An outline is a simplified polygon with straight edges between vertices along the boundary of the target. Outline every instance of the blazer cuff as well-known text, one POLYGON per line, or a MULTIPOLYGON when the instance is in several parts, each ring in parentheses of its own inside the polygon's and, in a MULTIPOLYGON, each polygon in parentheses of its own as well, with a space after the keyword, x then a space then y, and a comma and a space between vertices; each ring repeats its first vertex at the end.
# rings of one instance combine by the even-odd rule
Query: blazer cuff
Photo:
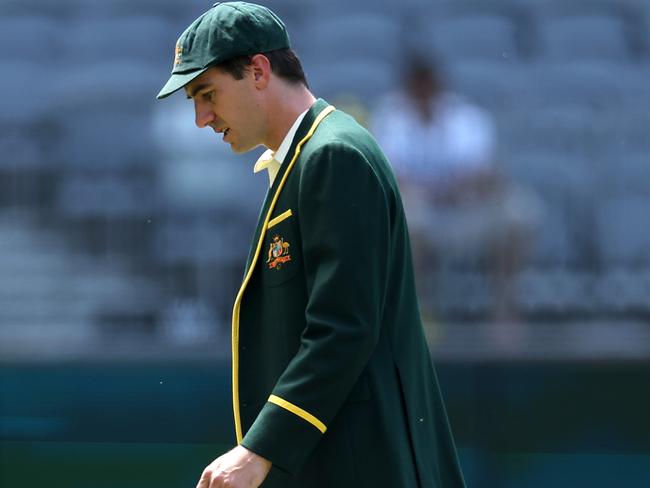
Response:
POLYGON ((242 440, 241 445, 272 462, 273 465, 291 474, 296 475, 326 430, 326 426, 317 417, 298 406, 282 398, 272 395, 262 409, 255 421, 242 440))

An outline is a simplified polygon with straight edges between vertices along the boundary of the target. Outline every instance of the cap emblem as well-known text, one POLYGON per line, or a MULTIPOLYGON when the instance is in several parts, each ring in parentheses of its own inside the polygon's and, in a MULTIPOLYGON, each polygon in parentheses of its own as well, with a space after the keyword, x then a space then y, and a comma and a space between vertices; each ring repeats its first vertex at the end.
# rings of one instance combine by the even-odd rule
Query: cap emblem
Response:
POLYGON ((183 50, 181 44, 180 46, 180 43, 176 45, 175 49, 174 68, 178 67, 181 63, 182 53, 183 50))

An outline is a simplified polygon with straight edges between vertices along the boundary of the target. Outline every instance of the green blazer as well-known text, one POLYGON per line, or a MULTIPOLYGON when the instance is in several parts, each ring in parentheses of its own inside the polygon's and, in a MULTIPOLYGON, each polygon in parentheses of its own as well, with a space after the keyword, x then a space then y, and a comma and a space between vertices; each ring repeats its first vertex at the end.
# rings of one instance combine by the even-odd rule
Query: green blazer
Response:
POLYGON ((422 329, 414 283, 407 226, 397 185, 385 156, 369 133, 349 116, 319 99, 308 111, 297 132, 290 151, 266 197, 249 256, 244 281, 235 302, 233 316, 233 402, 237 440, 247 448, 272 461, 273 467, 263 488, 464 487, 463 480, 438 383, 422 329))

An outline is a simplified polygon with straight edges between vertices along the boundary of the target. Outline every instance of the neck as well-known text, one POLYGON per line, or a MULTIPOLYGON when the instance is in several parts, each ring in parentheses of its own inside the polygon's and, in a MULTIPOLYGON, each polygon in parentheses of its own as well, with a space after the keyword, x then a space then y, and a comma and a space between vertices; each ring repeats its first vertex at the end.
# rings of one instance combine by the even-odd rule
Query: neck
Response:
POLYGON ((316 100, 310 91, 302 85, 289 85, 281 82, 276 88, 275 93, 269 106, 269 121, 268 125, 269 129, 267 137, 264 145, 273 151, 277 151, 284 138, 289 131, 299 115, 311 107, 316 100))

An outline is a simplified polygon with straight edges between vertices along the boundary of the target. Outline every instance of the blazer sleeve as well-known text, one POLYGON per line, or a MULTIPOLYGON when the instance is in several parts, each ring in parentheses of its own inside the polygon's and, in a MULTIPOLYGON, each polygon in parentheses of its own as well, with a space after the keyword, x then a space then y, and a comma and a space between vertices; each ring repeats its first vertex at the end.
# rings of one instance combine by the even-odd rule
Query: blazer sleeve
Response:
POLYGON ((375 171, 361 152, 355 148, 341 143, 321 147, 305 163, 300 174, 298 214, 308 294, 305 328, 302 335, 299 349, 279 379, 269 399, 242 441, 242 445, 271 461, 276 466, 293 474, 297 473, 341 407, 368 361, 378 340, 387 279, 390 242, 390 219, 387 195, 375 171))

